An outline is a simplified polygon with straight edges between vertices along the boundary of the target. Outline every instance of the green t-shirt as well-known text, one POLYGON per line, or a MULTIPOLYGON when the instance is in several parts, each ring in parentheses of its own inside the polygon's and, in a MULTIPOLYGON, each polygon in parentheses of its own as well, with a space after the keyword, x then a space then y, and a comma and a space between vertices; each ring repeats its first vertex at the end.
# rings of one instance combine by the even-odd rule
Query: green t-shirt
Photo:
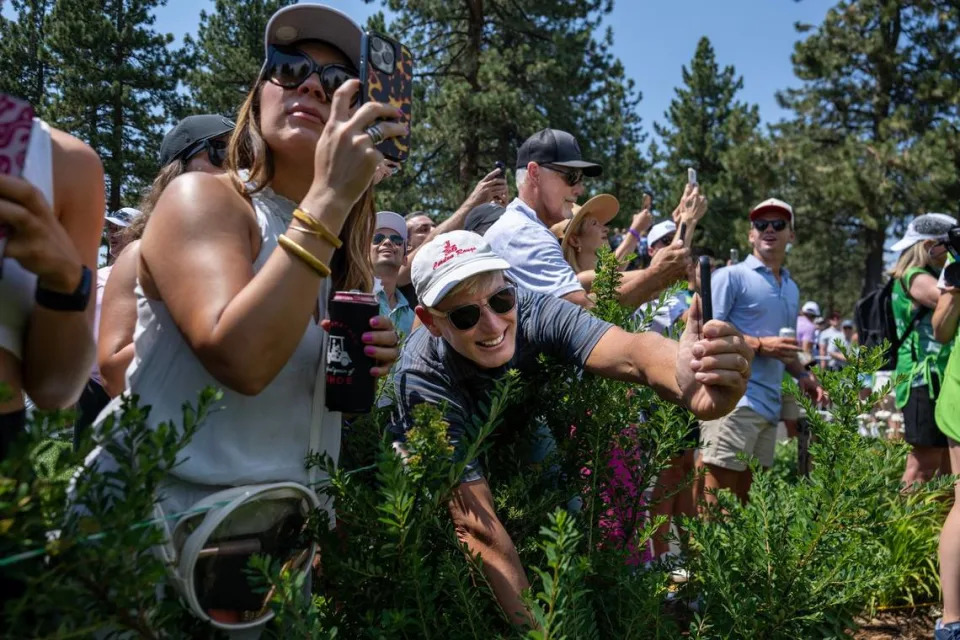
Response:
MULTIPOLYGON (((896 374, 904 374, 907 378, 896 386, 896 406, 899 410, 907 404, 911 388, 927 386, 932 398, 934 396, 933 374, 941 381, 953 344, 944 345, 934 340, 931 320, 932 311, 923 316, 917 323, 914 329, 899 348, 896 374)), ((903 286, 909 287, 913 278, 920 274, 929 272, 922 268, 912 268, 894 283, 891 296, 894 318, 898 335, 903 335, 917 309, 903 286)))
MULTIPOLYGON (((937 402, 935 416, 937 424, 940 430, 956 442, 960 442, 960 349, 952 353, 945 372, 941 389, 937 402)), ((956 343, 956 337, 951 341, 951 345, 956 343)), ((952 257, 947 262, 953 262, 952 257)))

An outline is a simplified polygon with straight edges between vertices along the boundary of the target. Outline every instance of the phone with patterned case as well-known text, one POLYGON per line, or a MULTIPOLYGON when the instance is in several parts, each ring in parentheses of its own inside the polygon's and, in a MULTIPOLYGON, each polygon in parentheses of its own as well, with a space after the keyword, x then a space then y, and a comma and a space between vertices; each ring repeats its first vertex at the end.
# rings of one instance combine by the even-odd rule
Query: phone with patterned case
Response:
MULTIPOLYGON (((29 102, 0 92, 0 174, 9 175, 19 177, 23 172, 33 124, 34 111, 29 102)), ((4 225, 0 225, 0 278, 2 275, 3 259, 10 229, 4 225)))
POLYGON ((378 144, 377 148, 386 158, 400 163, 408 157, 410 150, 410 138, 409 127, 411 123, 413 90, 413 58, 409 49, 397 41, 383 34, 372 32, 365 32, 361 44, 360 76, 361 80, 361 103, 376 102, 391 105, 402 112, 402 117, 394 121, 408 125, 408 133, 403 136, 387 139, 378 144))

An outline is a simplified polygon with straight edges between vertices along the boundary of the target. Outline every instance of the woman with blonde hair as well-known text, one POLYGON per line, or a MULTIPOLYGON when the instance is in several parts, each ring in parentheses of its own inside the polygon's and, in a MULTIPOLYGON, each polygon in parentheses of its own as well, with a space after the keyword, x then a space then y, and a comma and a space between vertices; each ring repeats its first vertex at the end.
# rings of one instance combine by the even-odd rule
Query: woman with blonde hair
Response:
MULTIPOLYGON (((596 269, 598 259, 597 251, 608 242, 609 224, 619 211, 619 202, 613 195, 601 194, 592 198, 582 205, 573 207, 573 217, 551 226, 551 230, 560 241, 564 257, 578 276, 584 275, 583 283, 587 281, 592 282, 593 278, 586 278, 586 274, 596 269)), ((650 213, 646 209, 635 217, 635 227, 639 226, 639 233, 645 232, 651 220, 650 213)), ((631 251, 635 243, 623 242, 614 253, 621 263, 631 251)))
POLYGON ((926 482, 939 472, 949 470, 946 436, 939 430, 935 417, 936 400, 952 344, 943 345, 935 339, 930 314, 936 307, 940 294, 936 281, 945 263, 947 252, 942 243, 950 227, 956 225, 956 219, 943 214, 931 213, 919 216, 910 222, 903 238, 893 245, 892 250, 902 252, 890 274, 894 281, 891 299, 898 337, 901 343, 897 352, 896 374, 902 378, 896 389, 896 406, 904 415, 905 439, 911 446, 902 480, 908 489, 917 482, 926 482))

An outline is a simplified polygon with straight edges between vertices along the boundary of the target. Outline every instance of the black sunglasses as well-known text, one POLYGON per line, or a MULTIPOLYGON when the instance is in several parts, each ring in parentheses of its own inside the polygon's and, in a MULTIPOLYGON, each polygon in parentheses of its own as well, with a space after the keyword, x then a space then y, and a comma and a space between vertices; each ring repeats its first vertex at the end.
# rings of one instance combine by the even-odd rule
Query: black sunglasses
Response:
POLYGON ((780 219, 777 220, 757 220, 753 221, 753 226, 757 231, 763 232, 770 226, 772 226, 773 230, 777 232, 781 231, 787 227, 787 221, 780 219))
POLYGON ((201 140, 187 148, 183 154, 183 162, 187 162, 196 155, 204 151, 206 151, 211 164, 219 168, 223 167, 227 155, 228 141, 223 139, 216 138, 201 140))
MULTIPOLYGON (((272 83, 286 89, 295 89, 304 83, 313 73, 317 73, 326 100, 331 102, 334 92, 347 81, 358 77, 357 72, 349 66, 334 63, 326 64, 318 64, 309 55, 298 49, 288 46, 272 45, 269 50, 265 72, 266 78, 272 83)), ((356 105, 359 95, 354 95, 350 106, 356 105)))
POLYGON ((583 171, 579 169, 573 169, 546 164, 540 166, 556 173, 558 173, 563 175, 568 186, 574 186, 582 182, 584 175, 583 171))
POLYGON ((405 243, 403 237, 398 234, 391 234, 375 233, 373 237, 373 244, 378 245, 382 244, 388 238, 394 246, 403 247, 405 243))
POLYGON ((466 331, 476 326, 482 315, 482 307, 489 307, 495 314, 502 315, 514 309, 516 305, 516 288, 512 285, 506 285, 491 295, 484 304, 467 304, 446 312, 429 309, 430 313, 439 317, 447 317, 455 328, 461 331, 466 331))

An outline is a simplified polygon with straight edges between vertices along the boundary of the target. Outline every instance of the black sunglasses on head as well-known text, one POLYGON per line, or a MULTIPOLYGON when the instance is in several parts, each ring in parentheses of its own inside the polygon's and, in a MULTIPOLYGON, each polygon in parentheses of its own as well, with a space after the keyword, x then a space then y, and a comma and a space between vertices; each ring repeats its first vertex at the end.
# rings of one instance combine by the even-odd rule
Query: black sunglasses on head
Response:
POLYGON ((183 160, 185 163, 201 152, 206 151, 210 163, 219 168, 223 167, 226 158, 228 145, 227 140, 219 138, 201 140, 187 148, 183 154, 183 160))
POLYGON ((563 175, 568 186, 574 186, 582 182, 584 175, 583 170, 556 166, 556 165, 545 164, 541 166, 555 173, 558 173, 563 175))
POLYGON ((777 219, 779 220, 757 220, 753 221, 753 226, 757 231, 763 232, 770 226, 777 232, 781 231, 787 227, 787 220, 777 219))
POLYGON ((387 238, 396 246, 400 247, 404 246, 404 238, 398 234, 393 234, 375 233, 372 240, 374 245, 381 245, 387 238))
MULTIPOLYGON (((335 63, 319 64, 304 52, 294 47, 276 45, 272 45, 269 50, 265 72, 266 79, 276 85, 286 89, 294 89, 300 86, 314 73, 318 74, 325 99, 331 102, 334 92, 347 81, 358 77, 357 72, 349 66, 335 63)), ((358 94, 352 98, 351 106, 355 105, 359 98, 358 94)))
POLYGON ((430 309, 430 313, 436 316, 448 318, 453 326, 460 331, 466 331, 476 326, 482 315, 482 307, 489 307, 495 314, 502 315, 514 309, 516 305, 516 288, 512 285, 506 285, 491 295, 485 303, 475 303, 463 305, 446 312, 430 309))

